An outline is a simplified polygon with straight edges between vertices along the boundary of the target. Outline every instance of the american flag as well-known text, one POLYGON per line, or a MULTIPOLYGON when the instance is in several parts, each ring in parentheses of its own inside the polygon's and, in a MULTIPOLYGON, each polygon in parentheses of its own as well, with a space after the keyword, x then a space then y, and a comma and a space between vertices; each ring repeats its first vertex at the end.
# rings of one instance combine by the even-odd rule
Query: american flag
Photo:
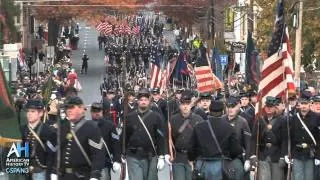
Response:
POLYGON ((140 32, 140 26, 134 26, 132 30, 133 34, 138 35, 140 32))
POLYGON ((150 88, 152 88, 161 87, 161 83, 163 79, 163 73, 161 69, 160 60, 160 56, 158 55, 156 50, 153 50, 153 52, 152 56, 153 60, 151 62, 151 73, 150 88))
MULTIPOLYGON (((272 37, 272 40, 269 46, 268 58, 264 62, 261 72, 261 80, 259 84, 259 97, 262 107, 264 107, 265 101, 267 96, 271 96, 275 97, 278 96, 285 97, 287 93, 294 92, 295 90, 295 86, 293 78, 293 67, 291 55, 291 50, 288 31, 285 26, 284 15, 284 5, 282 0, 280 0, 278 4, 277 11, 277 15, 276 19, 275 30, 272 37)), ((256 114, 259 114, 259 103, 257 103, 256 108, 256 114)))
POLYGON ((103 31, 104 35, 108 35, 112 34, 113 28, 112 24, 108 24, 104 30, 103 31))
POLYGON ((218 88, 219 87, 220 89, 220 84, 222 84, 214 74, 213 73, 210 65, 209 64, 206 54, 206 50, 205 47, 201 47, 203 48, 199 49, 201 52, 201 57, 196 64, 195 69, 194 67, 195 73, 194 71, 197 83, 197 87, 198 91, 202 93, 205 92, 211 92, 218 88), (217 82, 220 82, 220 83, 216 85, 217 82))
POLYGON ((101 21, 96 27, 96 28, 100 33, 102 31, 107 27, 108 23, 101 21))

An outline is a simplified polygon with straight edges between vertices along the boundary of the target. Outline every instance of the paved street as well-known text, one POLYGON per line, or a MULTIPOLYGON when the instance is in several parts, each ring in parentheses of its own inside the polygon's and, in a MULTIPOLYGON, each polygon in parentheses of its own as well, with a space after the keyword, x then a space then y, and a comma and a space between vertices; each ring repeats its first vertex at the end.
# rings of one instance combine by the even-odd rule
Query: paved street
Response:
POLYGON ((101 99, 99 87, 102 80, 103 80, 103 76, 105 71, 104 64, 103 59, 104 61, 104 51, 99 51, 97 39, 98 35, 97 31, 91 27, 87 27, 84 23, 80 23, 80 39, 78 47, 78 50, 74 51, 71 57, 73 62, 73 66, 75 67, 78 74, 79 79, 82 86, 82 90, 79 94, 80 97, 83 98, 85 104, 88 105, 95 101, 100 101, 101 99), (88 74, 80 74, 81 68, 83 52, 87 54, 89 58, 88 67, 88 74))

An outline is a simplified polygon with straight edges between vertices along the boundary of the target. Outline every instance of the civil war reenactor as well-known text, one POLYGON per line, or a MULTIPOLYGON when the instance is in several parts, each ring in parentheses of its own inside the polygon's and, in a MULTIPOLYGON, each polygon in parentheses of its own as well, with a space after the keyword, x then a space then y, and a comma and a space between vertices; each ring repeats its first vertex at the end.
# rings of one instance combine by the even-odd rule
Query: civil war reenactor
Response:
POLYGON ((174 98, 169 101, 169 103, 168 112, 170 116, 173 115, 179 111, 179 105, 181 97, 181 95, 183 91, 183 89, 177 89, 175 93, 174 94, 174 98))
POLYGON ((250 169, 250 165, 249 160, 250 154, 250 150, 251 132, 249 126, 247 122, 243 117, 239 116, 240 108, 240 102, 238 98, 239 97, 230 96, 227 100, 226 104, 227 108, 226 111, 226 115, 223 116, 222 119, 229 123, 235 130, 237 136, 241 147, 243 150, 243 156, 234 159, 233 162, 234 165, 236 170, 236 180, 240 180, 244 179, 244 169, 247 173, 250 169), (243 162, 246 162, 244 167, 243 162))
POLYGON ((210 115, 210 110, 209 108, 211 103, 212 97, 210 93, 201 93, 199 98, 198 103, 199 107, 206 113, 207 116, 208 117, 203 120, 207 120, 209 115, 210 115))
POLYGON ((127 103, 128 109, 128 113, 132 112, 132 111, 136 110, 137 106, 136 98, 135 96, 135 92, 133 90, 129 90, 127 93, 128 97, 128 105, 127 103))
POLYGON ((114 89, 110 88, 104 92, 104 96, 102 100, 103 107, 104 109, 104 113, 103 113, 106 120, 111 120, 109 121, 113 122, 113 123, 116 128, 119 122, 118 121, 119 115, 121 111, 121 108, 119 102, 116 98, 115 91, 114 89))
POLYGON ((108 121, 103 118, 103 107, 101 103, 96 102, 91 104, 91 114, 92 120, 96 122, 100 130, 103 140, 103 146, 105 149, 106 155, 105 153, 106 161, 105 167, 102 171, 102 175, 100 179, 101 180, 109 180, 111 179, 110 174, 111 167, 113 171, 119 171, 121 168, 120 162, 121 160, 121 155, 120 138, 116 130, 111 121, 108 121))
POLYGON ((170 118, 170 122, 169 131, 171 135, 174 148, 172 148, 170 144, 169 145, 170 148, 175 150, 173 154, 174 157, 171 157, 173 162, 173 180, 191 180, 192 176, 192 168, 188 160, 187 151, 191 135, 194 127, 203 120, 199 115, 197 115, 191 111, 191 102, 192 94, 189 90, 185 90, 187 91, 182 92, 182 95, 180 99, 179 108, 181 110, 170 118))
POLYGON ((293 94, 288 97, 289 105, 289 113, 291 117, 297 113, 297 99, 295 94, 293 94))
POLYGON ((250 151, 251 151, 250 161, 250 165, 259 168, 257 176, 261 180, 282 180, 284 177, 284 170, 285 164, 284 160, 283 147, 287 148, 286 144, 286 140, 282 138, 283 136, 282 134, 284 125, 283 125, 285 121, 283 119, 276 116, 276 108, 277 102, 276 98, 271 96, 267 96, 264 109, 265 113, 264 116, 255 122, 252 132, 251 145, 250 151), (256 153, 256 152, 258 153, 258 158, 256 153), (258 167, 256 166, 258 162, 258 167), (257 143, 259 143, 257 147, 257 143), (256 149, 258 146, 258 150, 256 149), (259 137, 256 136, 259 135, 259 137))
POLYGON ((105 166, 105 150, 103 147, 103 143, 101 135, 99 129, 97 125, 94 121, 89 121, 85 119, 85 113, 86 109, 83 102, 81 98, 76 96, 72 96, 74 97, 69 97, 65 100, 64 107, 67 117, 68 122, 61 123, 60 130, 61 134, 57 135, 60 137, 61 144, 60 153, 61 154, 60 161, 58 165, 59 169, 51 175, 51 180, 56 180, 58 175, 60 180, 98 180, 101 175, 101 171, 105 166))
POLYGON ((56 150, 56 132, 53 128, 46 124, 41 121, 42 117, 44 113, 44 105, 41 100, 35 99, 29 99, 25 105, 27 112, 27 123, 22 129, 22 140, 29 143, 29 151, 30 155, 29 168, 31 179, 36 180, 43 180, 48 179, 53 167, 54 161, 54 154, 56 150))
POLYGON ((285 114, 285 105, 282 99, 283 98, 279 96, 277 97, 276 98, 276 116, 280 116, 284 117, 285 116, 284 112, 285 114))
POLYGON ((162 114, 165 119, 167 119, 167 102, 163 99, 161 97, 160 92, 160 88, 156 88, 152 89, 152 99, 153 103, 156 107, 160 108, 162 114))
MULTIPOLYGON (((317 95, 312 98, 313 102, 313 112, 315 112, 318 116, 318 123, 320 123, 320 95, 317 95)), ((315 167, 315 174, 314 179, 317 180, 315 179, 320 179, 320 167, 318 163, 315 167)), ((316 154, 320 154, 320 146, 318 145, 315 150, 316 150, 316 154)))
POLYGON ((240 98, 240 106, 241 104, 240 111, 240 116, 241 116, 245 119, 246 119, 251 130, 251 132, 253 127, 255 114, 255 109, 253 109, 250 105, 249 97, 250 97, 249 93, 243 92, 242 92, 239 94, 240 98))
POLYGON ((292 176, 294 180, 302 179, 307 180, 314 180, 314 166, 320 165, 319 152, 316 152, 315 149, 319 140, 319 118, 316 113, 310 110, 311 100, 311 93, 308 91, 302 91, 298 104, 299 108, 298 112, 294 115, 290 121, 290 130, 291 150, 291 154, 293 163, 292 176))
POLYGON ((163 120, 159 113, 150 110, 150 92, 146 89, 141 89, 138 93, 137 97, 138 99, 138 108, 132 112, 127 115, 125 124, 126 132, 125 137, 126 141, 125 145, 126 149, 126 155, 128 167, 129 179, 132 180, 138 180, 157 179, 157 169, 159 170, 163 169, 165 164, 164 155, 164 145, 165 141, 163 125, 163 120))
POLYGON ((223 176, 221 162, 222 164, 222 156, 229 159, 233 159, 241 156, 243 151, 242 150, 238 139, 236 133, 234 129, 229 123, 222 119, 222 115, 224 110, 224 103, 221 101, 212 101, 210 107, 211 115, 208 120, 200 123, 195 126, 191 136, 188 151, 188 157, 190 161, 196 161, 195 170, 199 172, 204 179, 212 180, 213 179, 222 180, 223 176), (211 127, 213 132, 211 134, 211 127), (218 144, 216 143, 215 139, 217 140, 218 144), (220 148, 217 147, 219 143, 220 148), (215 138, 211 135, 214 134, 215 138))

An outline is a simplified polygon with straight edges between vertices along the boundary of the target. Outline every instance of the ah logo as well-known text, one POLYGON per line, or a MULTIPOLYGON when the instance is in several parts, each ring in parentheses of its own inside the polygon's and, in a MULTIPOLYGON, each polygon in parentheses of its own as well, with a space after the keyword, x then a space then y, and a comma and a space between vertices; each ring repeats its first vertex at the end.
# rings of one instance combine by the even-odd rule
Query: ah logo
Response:
POLYGON ((24 157, 27 158, 28 158, 29 154, 29 146, 28 142, 25 142, 24 145, 24 147, 21 146, 21 143, 13 143, 7 156, 8 157, 10 157, 13 153, 17 156, 16 157, 20 158, 22 155, 22 151, 24 151, 24 157))

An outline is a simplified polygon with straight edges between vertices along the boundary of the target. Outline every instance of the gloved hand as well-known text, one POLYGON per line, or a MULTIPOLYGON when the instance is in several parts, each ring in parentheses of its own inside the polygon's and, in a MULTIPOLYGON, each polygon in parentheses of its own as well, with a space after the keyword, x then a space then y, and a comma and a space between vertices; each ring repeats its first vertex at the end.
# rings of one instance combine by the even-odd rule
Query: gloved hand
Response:
POLYGON ((250 157, 250 164, 253 166, 257 166, 258 160, 256 156, 254 155, 250 157))
POLYGON ((291 163, 290 159, 289 158, 287 154, 286 156, 285 154, 284 159, 287 164, 291 163))
POLYGON ((50 179, 53 180, 58 180, 58 178, 57 174, 50 174, 50 179))
POLYGON ((158 170, 162 170, 164 168, 165 164, 164 156, 162 155, 160 155, 158 159, 157 168, 158 170))
POLYGON ((170 165, 172 164, 170 160, 171 156, 167 154, 164 156, 164 158, 166 163, 170 165))
POLYGON ((315 166, 319 166, 320 164, 320 160, 319 159, 315 159, 315 166))
POLYGON ((247 172, 251 169, 251 167, 250 160, 246 160, 244 164, 244 171, 247 172))
POLYGON ((281 157, 279 160, 279 167, 281 168, 285 168, 287 164, 285 160, 286 159, 281 157))
POLYGON ((113 165, 112 169, 114 170, 112 171, 119 171, 121 168, 121 164, 117 162, 114 162, 113 165))

